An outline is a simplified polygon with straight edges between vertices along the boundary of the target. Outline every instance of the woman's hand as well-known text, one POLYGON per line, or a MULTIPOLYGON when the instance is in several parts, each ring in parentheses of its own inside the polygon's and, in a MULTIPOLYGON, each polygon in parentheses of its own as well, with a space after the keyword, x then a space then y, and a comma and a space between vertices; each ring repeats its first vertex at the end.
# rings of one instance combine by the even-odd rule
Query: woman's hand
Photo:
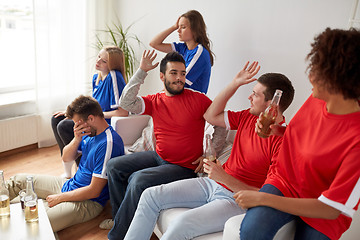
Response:
POLYGON ((246 190, 241 190, 234 194, 233 198, 234 197, 237 204, 243 209, 247 209, 253 207, 260 206, 262 203, 262 198, 264 197, 266 193, 256 191, 246 190))
POLYGON ((52 115, 56 118, 62 116, 66 115, 65 114, 65 112, 63 111, 58 111, 56 112, 52 115))

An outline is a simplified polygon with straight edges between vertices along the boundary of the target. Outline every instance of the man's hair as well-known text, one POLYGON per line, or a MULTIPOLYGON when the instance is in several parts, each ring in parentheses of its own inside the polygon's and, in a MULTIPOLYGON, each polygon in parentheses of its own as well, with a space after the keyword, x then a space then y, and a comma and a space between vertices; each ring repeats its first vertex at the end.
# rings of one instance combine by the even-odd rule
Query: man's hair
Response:
POLYGON ((89 115, 98 116, 104 118, 104 115, 100 105, 95 99, 89 96, 85 96, 81 95, 75 99, 70 105, 68 105, 66 112, 66 116, 71 119, 73 118, 75 114, 79 115, 81 119, 87 120, 85 119, 87 119, 89 115))
POLYGON ((282 96, 280 100, 279 107, 281 112, 283 112, 289 107, 293 100, 295 91, 290 80, 284 75, 280 73, 268 73, 261 75, 257 81, 266 87, 266 89, 264 92, 265 97, 265 101, 271 100, 277 88, 283 91, 282 96))
POLYGON ((166 71, 167 62, 180 62, 184 64, 185 66, 185 61, 182 56, 182 55, 177 52, 170 52, 165 55, 165 57, 161 60, 160 65, 160 73, 161 71, 164 75, 166 71))
POLYGON ((345 99, 358 99, 360 95, 360 31, 355 29, 345 30, 326 28, 323 32, 314 38, 314 41, 311 45, 312 49, 305 59, 310 61, 307 69, 310 70, 310 74, 313 76, 314 82, 318 83, 330 93, 339 93, 343 95, 345 99))
POLYGON ((211 50, 210 41, 207 35, 206 30, 206 25, 201 14, 197 11, 195 10, 191 10, 181 15, 181 17, 185 17, 189 21, 192 34, 194 39, 196 43, 200 43, 209 53, 211 66, 213 65, 214 59, 214 54, 211 50))

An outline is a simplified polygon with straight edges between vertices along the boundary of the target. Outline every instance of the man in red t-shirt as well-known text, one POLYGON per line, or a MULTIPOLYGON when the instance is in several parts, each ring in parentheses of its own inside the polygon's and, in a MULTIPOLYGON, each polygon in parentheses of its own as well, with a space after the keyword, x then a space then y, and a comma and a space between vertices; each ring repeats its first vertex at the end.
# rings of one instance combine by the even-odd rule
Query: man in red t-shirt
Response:
POLYGON ((246 189, 257 191, 262 185, 266 178, 267 173, 273 157, 277 153, 282 141, 281 137, 273 136, 267 139, 261 138, 255 133, 255 124, 260 113, 264 111, 270 104, 276 89, 282 89, 283 95, 278 112, 277 123, 284 123, 283 113, 291 103, 294 95, 294 90, 290 81, 284 75, 277 73, 268 73, 263 75, 258 79, 258 83, 254 86, 253 91, 249 98, 251 105, 249 109, 238 112, 224 111, 227 102, 237 90, 241 86, 255 81, 254 75, 259 71, 258 62, 246 66, 238 73, 234 79, 215 99, 206 112, 204 116, 207 121, 214 125, 237 131, 230 157, 222 167, 219 162, 215 163, 205 159, 204 170, 210 177, 187 179, 146 189, 142 195, 136 213, 125 238, 126 240, 149 239, 161 210, 170 208, 183 207, 192 208, 173 220, 161 239, 190 239, 202 235, 223 230, 225 222, 231 217, 246 212, 237 205, 233 196, 235 192, 246 189))
POLYGON ((203 115, 211 103, 210 99, 204 94, 193 90, 184 88, 186 71, 184 59, 180 54, 175 52, 169 53, 163 58, 160 64, 160 77, 164 84, 164 91, 143 97, 137 96, 140 86, 144 81, 148 71, 154 69, 159 63, 153 64, 156 54, 145 50, 138 70, 124 89, 120 101, 120 106, 130 112, 138 114, 146 114, 152 116, 154 125, 154 132, 156 140, 156 151, 139 152, 126 155, 122 158, 116 158, 110 159, 107 165, 107 170, 110 196, 114 225, 108 235, 108 239, 123 239, 134 215, 141 194, 146 188, 182 179, 197 177, 195 172, 197 160, 203 153, 203 141, 205 122, 203 115))

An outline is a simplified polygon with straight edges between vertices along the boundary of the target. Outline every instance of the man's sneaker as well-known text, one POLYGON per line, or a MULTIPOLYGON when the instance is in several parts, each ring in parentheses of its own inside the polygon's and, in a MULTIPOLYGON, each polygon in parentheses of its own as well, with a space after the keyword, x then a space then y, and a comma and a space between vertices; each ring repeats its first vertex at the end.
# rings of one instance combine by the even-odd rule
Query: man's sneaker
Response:
POLYGON ((112 229, 113 225, 114 225, 114 221, 111 219, 106 219, 102 221, 99 226, 101 229, 108 230, 112 229))

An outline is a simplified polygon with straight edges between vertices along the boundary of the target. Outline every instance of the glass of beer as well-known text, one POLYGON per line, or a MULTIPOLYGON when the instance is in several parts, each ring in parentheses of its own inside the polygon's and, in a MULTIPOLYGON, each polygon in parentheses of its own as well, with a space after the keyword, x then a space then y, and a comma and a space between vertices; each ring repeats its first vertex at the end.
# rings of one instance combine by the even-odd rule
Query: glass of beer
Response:
POLYGON ((25 198, 25 218, 26 222, 34 222, 38 221, 38 214, 37 199, 28 201, 25 198))
POLYGON ((8 195, 0 195, 0 217, 6 217, 10 215, 10 200, 8 195))

